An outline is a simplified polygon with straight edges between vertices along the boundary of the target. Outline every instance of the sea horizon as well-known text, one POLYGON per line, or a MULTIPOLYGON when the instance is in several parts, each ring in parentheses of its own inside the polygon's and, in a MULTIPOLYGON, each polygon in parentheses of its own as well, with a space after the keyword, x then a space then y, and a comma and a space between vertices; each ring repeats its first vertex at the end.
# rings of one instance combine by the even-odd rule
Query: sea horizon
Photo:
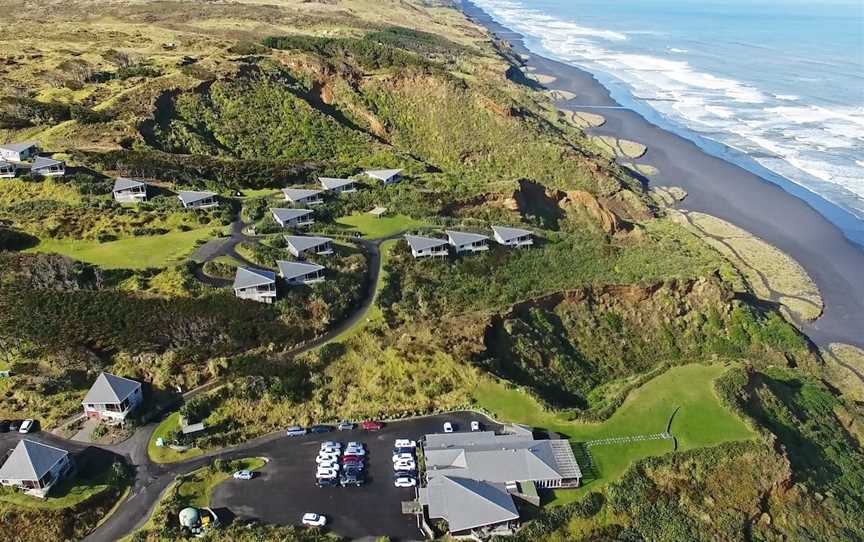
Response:
POLYGON ((693 141, 704 151, 743 167, 806 201, 841 230, 847 238, 864 248, 864 125, 864 36, 854 28, 864 22, 861 6, 842 0, 823 5, 819 10, 791 0, 763 0, 717 4, 694 3, 687 0, 627 0, 611 5, 579 0, 471 0, 501 24, 522 35, 529 51, 569 64, 591 73, 620 105, 632 109, 656 125, 693 141), (827 36, 801 35, 806 20, 822 17, 833 31, 810 30, 811 34, 831 34, 827 36), (772 22, 771 32, 759 31, 767 22, 772 22), (821 84, 830 77, 834 85, 821 84))

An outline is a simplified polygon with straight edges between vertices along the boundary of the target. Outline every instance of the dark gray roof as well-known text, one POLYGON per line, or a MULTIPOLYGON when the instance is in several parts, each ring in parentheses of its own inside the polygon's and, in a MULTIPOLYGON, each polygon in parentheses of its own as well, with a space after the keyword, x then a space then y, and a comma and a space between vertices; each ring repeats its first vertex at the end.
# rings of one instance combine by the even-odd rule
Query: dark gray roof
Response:
POLYGON ((38 144, 35 142, 25 142, 21 143, 12 143, 8 144, 0 145, 0 148, 6 149, 15 152, 19 153, 26 150, 37 146, 38 144))
POLYGON ((505 485, 501 483, 493 483, 454 476, 441 476, 429 480, 427 487, 420 490, 420 502, 427 506, 430 518, 445 518, 451 532, 458 532, 493 524, 501 523, 518 519, 519 513, 505 485))
POLYGON ((292 201, 296 201, 314 196, 319 194, 322 192, 319 190, 308 189, 286 188, 281 191, 287 198, 292 201))
POLYGON ((449 241, 440 239, 410 235, 405 235, 405 238, 412 250, 417 251, 425 250, 431 248, 447 245, 449 241))
POLYGON ((141 387, 140 383, 134 380, 125 378, 102 372, 93 384, 82 402, 85 403, 101 404, 110 403, 120 403, 141 387))
POLYGON ((319 265, 306 263, 283 261, 281 260, 276 262, 283 279, 288 280, 326 269, 324 267, 319 265))
POLYGON ((313 213, 313 210, 303 209, 279 208, 270 208, 273 215, 283 222, 287 222, 294 219, 300 218, 313 213))
POLYGON ((183 203, 187 205, 202 200, 216 196, 217 194, 212 192, 202 191, 179 191, 178 196, 183 203))
POLYGON ((241 289, 255 287, 263 285, 274 284, 276 279, 274 272, 267 270, 263 270, 251 268, 239 267, 236 269, 233 289, 241 289))
POLYGON ((447 230, 445 232, 448 236, 453 244, 458 246, 470 244, 480 241, 488 240, 488 236, 477 234, 447 230))
POLYGON ((331 190, 336 189, 353 184, 355 181, 348 179, 336 178, 332 178, 320 177, 319 180, 324 188, 331 190))
POLYGON ((402 173, 403 169, 388 169, 386 170, 369 170, 365 171, 366 175, 372 178, 378 179, 385 182, 402 173))
POLYGON ((37 156, 33 162, 32 169, 39 169, 53 166, 57 165, 61 165, 66 164, 60 160, 56 160, 52 158, 37 156))
POLYGON ((125 190, 141 186, 147 186, 143 182, 128 178, 122 177, 118 177, 115 181, 113 189, 114 192, 125 190))
POLYGON ((285 235, 284 238, 288 244, 295 248, 299 252, 322 245, 329 242, 332 242, 332 239, 327 237, 303 236, 297 236, 285 235))
POLYGON ((532 235, 531 231, 523 229, 500 226, 492 226, 493 231, 498 234, 499 237, 506 241, 519 238, 528 235, 532 235))
POLYGON ((0 469, 0 479, 9 480, 39 480, 56 464, 68 455, 67 451, 29 439, 24 439, 19 442, 0 469))

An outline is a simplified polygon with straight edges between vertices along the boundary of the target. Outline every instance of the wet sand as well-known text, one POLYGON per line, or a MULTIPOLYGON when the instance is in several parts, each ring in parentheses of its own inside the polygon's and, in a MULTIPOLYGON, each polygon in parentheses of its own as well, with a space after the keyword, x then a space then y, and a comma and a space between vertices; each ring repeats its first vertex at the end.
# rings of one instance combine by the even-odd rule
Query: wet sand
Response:
POLYGON ((864 348, 864 249, 847 239, 840 229, 813 208, 843 213, 830 203, 812 194, 807 196, 810 203, 791 194, 779 186, 737 165, 706 153, 691 141, 654 125, 637 113, 621 106, 591 74, 572 66, 537 55, 526 48, 521 35, 498 24, 484 12, 466 0, 461 7, 470 18, 510 43, 516 52, 528 56, 527 65, 534 68, 533 73, 556 77, 546 88, 574 93, 575 97, 557 103, 562 108, 599 114, 607 120, 602 127, 590 129, 588 133, 632 140, 648 145, 648 152, 635 162, 656 167, 660 172, 650 179, 650 185, 682 187, 689 195, 679 206, 688 210, 706 213, 728 221, 770 243, 796 260, 818 285, 826 308, 817 321, 802 324, 803 330, 818 346, 839 342, 864 348))

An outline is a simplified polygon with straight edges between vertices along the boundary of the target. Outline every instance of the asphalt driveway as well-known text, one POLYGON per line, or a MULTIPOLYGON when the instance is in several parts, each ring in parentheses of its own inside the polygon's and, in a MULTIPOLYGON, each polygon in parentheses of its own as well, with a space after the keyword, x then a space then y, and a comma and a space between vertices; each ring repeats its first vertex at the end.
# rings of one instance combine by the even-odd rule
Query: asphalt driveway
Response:
POLYGON ((266 523, 296 526, 304 512, 315 512, 328 516, 328 526, 338 534, 352 538, 387 536, 401 540, 423 540, 414 515, 402 515, 402 502, 415 500, 415 489, 398 489, 393 486, 391 454, 395 439, 400 438, 420 439, 424 434, 441 432, 445 421, 453 421, 459 430, 467 430, 471 420, 479 419, 489 429, 499 429, 487 419, 472 413, 454 413, 392 423, 376 432, 356 430, 295 437, 282 437, 246 451, 251 455, 259 454, 269 460, 259 476, 249 481, 230 480, 215 488, 210 505, 217 509, 226 508, 238 519, 256 519, 266 523), (320 441, 335 440, 345 443, 350 440, 365 442, 367 449, 367 483, 359 488, 318 488, 315 478, 315 461, 320 441))

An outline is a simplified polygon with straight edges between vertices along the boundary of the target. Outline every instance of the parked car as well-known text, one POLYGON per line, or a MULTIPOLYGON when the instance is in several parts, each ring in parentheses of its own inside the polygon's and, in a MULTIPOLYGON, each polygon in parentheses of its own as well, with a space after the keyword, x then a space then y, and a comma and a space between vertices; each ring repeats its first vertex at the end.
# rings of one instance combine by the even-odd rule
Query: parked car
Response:
POLYGON ((394 454, 408 454, 412 456, 413 457, 414 456, 416 452, 416 448, 412 448, 402 447, 400 448, 394 448, 393 453, 394 454))
POLYGON ((333 426, 320 424, 319 425, 315 425, 309 428, 309 432, 314 433, 325 433, 333 431, 333 426))
POLYGON ((348 447, 344 450, 343 455, 365 456, 366 454, 365 450, 362 448, 352 447, 348 447))
POLYGON ((355 461, 343 461, 343 466, 345 469, 354 468, 362 470, 366 467, 365 466, 361 459, 360 461, 357 460, 353 460, 355 461))
POLYGON ((9 432, 10 428, 11 420, 7 420, 3 419, 5 420, 0 420, 0 433, 4 433, 9 432))
POLYGON ((443 429, 444 433, 453 433, 454 431, 454 425, 450 422, 448 421, 443 424, 443 429))
POLYGON ((361 425, 362 429, 369 431, 376 431, 382 429, 385 425, 381 422, 370 420, 362 421, 361 425))
POLYGON ((318 453, 337 454, 341 454, 341 446, 321 446, 318 453))
POLYGON ((394 471, 400 471, 405 470, 416 471, 416 463, 413 461, 401 461, 393 464, 394 471))
POLYGON ((348 462, 359 462, 363 461, 364 457, 362 456, 354 455, 348 454, 350 455, 343 455, 342 458, 343 463, 348 462))
POLYGON ((399 454, 395 454, 392 456, 392 460, 394 463, 404 461, 414 461, 414 457, 413 454, 407 453, 403 453, 399 454))
POLYGON ((287 436, 299 436, 307 434, 307 430, 305 428, 298 426, 290 426, 286 431, 287 436))
POLYGON ((339 480, 335 477, 330 478, 317 478, 317 485, 320 487, 334 487, 339 486, 339 480))
POLYGON ((316 463, 320 465, 326 463, 338 463, 339 457, 341 457, 337 454, 320 454, 316 458, 316 463))
POLYGON ((355 426, 355 424, 350 422, 344 421, 343 421, 339 423, 337 427, 339 431, 342 431, 353 430, 355 426))
POLYGON ((407 439, 396 439, 394 447, 399 448, 416 448, 417 444, 416 441, 407 439))
POLYGON ((326 525, 327 521, 326 516, 315 513, 305 513, 302 517, 302 524, 307 526, 318 527, 322 527, 326 525))
POLYGON ((481 431, 482 427, 480 423, 481 422, 474 420, 476 421, 471 421, 470 426, 471 431, 481 431))
POLYGON ((25 419, 21 424, 19 428, 19 433, 26 434, 35 431, 36 427, 35 421, 32 419, 25 419))
POLYGON ((332 441, 325 441, 320 444, 321 449, 322 448, 329 447, 340 448, 340 450, 342 446, 340 442, 332 441))
POLYGON ((316 473, 316 478, 335 478, 338 474, 338 469, 334 468, 325 468, 319 467, 316 473))
POLYGON ((13 432, 17 432, 22 424, 22 420, 10 420, 9 430, 13 432))
POLYGON ((343 474, 340 479, 340 483, 343 487, 351 485, 358 487, 362 486, 364 482, 362 471, 356 470, 346 470, 343 474))
POLYGON ((255 472, 247 470, 241 470, 233 473, 233 478, 239 480, 252 480, 255 476, 255 472))
POLYGON ((416 486, 416 479, 412 477, 399 477, 394 482, 394 486, 398 488, 408 488, 416 486))
POLYGON ((394 472, 394 478, 403 478, 405 477, 412 478, 416 477, 416 471, 414 470, 400 470, 394 472))

